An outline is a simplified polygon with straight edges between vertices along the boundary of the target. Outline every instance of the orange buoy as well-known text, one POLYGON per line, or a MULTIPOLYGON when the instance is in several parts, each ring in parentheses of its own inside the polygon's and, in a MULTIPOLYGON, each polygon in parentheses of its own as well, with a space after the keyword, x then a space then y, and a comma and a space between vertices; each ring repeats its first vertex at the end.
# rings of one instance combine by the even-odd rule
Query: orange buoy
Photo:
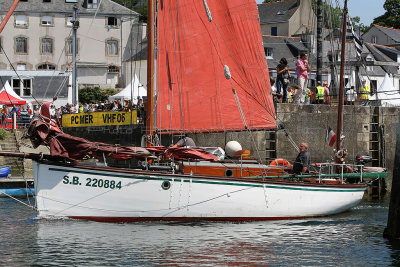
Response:
POLYGON ((281 158, 278 158, 276 159, 270 162, 272 163, 268 164, 271 166, 278 166, 280 165, 283 166, 281 165, 286 166, 291 166, 291 163, 289 162, 285 159, 281 158))

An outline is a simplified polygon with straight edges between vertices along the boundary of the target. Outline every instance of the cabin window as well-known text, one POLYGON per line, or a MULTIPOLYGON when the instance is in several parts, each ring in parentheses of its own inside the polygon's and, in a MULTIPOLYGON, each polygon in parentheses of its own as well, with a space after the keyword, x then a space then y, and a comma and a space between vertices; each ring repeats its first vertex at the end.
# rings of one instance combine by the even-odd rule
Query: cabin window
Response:
POLYGON ((267 48, 263 49, 265 50, 265 55, 267 59, 273 59, 273 48, 267 48))
POLYGON ((53 52, 53 39, 49 38, 42 38, 41 41, 41 54, 52 54, 53 52))
POLYGON ((27 38, 23 37, 18 37, 15 39, 16 45, 16 53, 27 53, 28 49, 28 43, 27 38))
POLYGON ((119 73, 119 67, 114 65, 110 65, 109 67, 108 65, 108 73, 119 73))
POLYGON ((53 24, 53 17, 51 16, 42 16, 41 19, 41 25, 44 26, 52 26, 53 24))
POLYGON ((39 65, 38 65, 37 69, 40 70, 55 70, 56 68, 56 66, 52 64, 48 63, 44 63, 39 65))
POLYGON ((16 15, 15 18, 15 26, 18 27, 27 27, 28 25, 28 19, 26 15, 16 15))
POLYGON ((277 31, 277 27, 271 27, 271 35, 273 36, 277 36, 278 35, 277 31))
POLYGON ((116 17, 107 17, 107 26, 114 27, 118 27, 118 18, 116 17))
POLYGON ((118 55, 118 41, 116 40, 107 40, 106 44, 107 46, 106 51, 108 56, 113 55, 118 55))

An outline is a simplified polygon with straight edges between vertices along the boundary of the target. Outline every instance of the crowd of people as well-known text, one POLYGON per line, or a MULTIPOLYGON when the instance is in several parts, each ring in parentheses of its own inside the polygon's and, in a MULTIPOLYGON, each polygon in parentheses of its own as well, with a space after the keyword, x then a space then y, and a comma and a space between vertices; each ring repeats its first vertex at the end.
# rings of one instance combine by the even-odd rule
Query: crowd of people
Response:
MULTIPOLYGON (((312 104, 331 104, 332 100, 327 80, 322 83, 319 80, 316 87, 308 87, 308 75, 311 68, 307 60, 309 54, 302 52, 296 64, 297 84, 289 87, 290 83, 290 72, 286 58, 282 58, 276 68, 276 74, 277 72, 276 80, 270 75, 271 91, 273 96, 274 102, 281 103, 312 104)), ((354 105, 357 99, 361 105, 365 105, 369 101, 370 95, 370 88, 363 79, 362 83, 359 96, 358 96, 354 86, 345 89, 345 104, 350 105, 354 105)))
MULTIPOLYGON (((122 100, 107 100, 103 102, 93 103, 67 104, 63 106, 57 107, 54 104, 50 105, 50 112, 51 118, 55 120, 61 125, 61 119, 63 114, 86 113, 93 112, 116 111, 130 112, 137 109, 137 117, 139 123, 143 123, 145 116, 145 111, 143 99, 140 97, 135 105, 131 100, 120 101, 122 100)), ((4 105, 0 106, 1 122, 2 128, 8 128, 14 117, 13 113, 16 113, 17 122, 21 124, 24 123, 29 123, 30 119, 40 114, 39 113, 39 107, 35 106, 32 111, 31 105, 13 105, 11 106, 4 105)))

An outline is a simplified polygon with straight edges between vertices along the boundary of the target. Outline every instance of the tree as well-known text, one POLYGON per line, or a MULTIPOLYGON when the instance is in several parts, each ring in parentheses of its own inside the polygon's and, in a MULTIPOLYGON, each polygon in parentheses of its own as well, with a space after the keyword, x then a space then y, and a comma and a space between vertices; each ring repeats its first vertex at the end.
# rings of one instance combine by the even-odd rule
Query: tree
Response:
POLYGON ((383 6, 386 11, 384 14, 378 17, 373 20, 373 24, 377 24, 382 26, 396 28, 396 29, 400 29, 400 0, 386 0, 383 6))
POLYGON ((81 103, 93 103, 104 102, 111 95, 117 94, 117 90, 113 89, 101 89, 98 87, 84 87, 86 88, 79 89, 78 95, 80 104, 81 103))

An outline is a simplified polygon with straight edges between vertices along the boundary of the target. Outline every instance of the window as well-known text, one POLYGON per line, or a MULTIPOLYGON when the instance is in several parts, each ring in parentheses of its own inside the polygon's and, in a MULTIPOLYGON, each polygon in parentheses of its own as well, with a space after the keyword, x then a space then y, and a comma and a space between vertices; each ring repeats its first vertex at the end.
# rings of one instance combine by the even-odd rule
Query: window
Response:
POLYGON ((27 42, 27 38, 23 37, 17 37, 16 40, 16 53, 27 53, 28 49, 27 50, 28 46, 27 48, 28 45, 27 42))
POLYGON ((46 26, 52 26, 53 24, 53 17, 51 16, 42 16, 41 19, 41 25, 46 26))
POLYGON ((43 0, 44 3, 50 3, 52 1, 50 0, 43 0))
POLYGON ((377 80, 370 80, 370 85, 371 89, 370 87, 371 91, 370 94, 373 94, 373 92, 376 92, 377 88, 377 80))
POLYGON ((277 27, 271 27, 271 35, 273 36, 277 36, 277 27))
POLYGON ((32 92, 32 81, 31 79, 27 79, 21 78, 23 79, 13 78, 12 81, 12 88, 17 95, 22 96, 31 96, 32 92))
POLYGON ((367 62, 366 70, 372 72, 373 70, 373 66, 372 64, 374 60, 372 55, 368 55, 366 58, 366 64, 367 62))
POLYGON ((31 80, 29 79, 23 79, 23 95, 21 96, 31 96, 31 80))
POLYGON ((18 27, 27 27, 28 23, 28 20, 26 15, 16 15, 15 18, 15 26, 18 27))
POLYGON ((76 3, 79 1, 77 0, 65 0, 66 3, 76 3))
MULTIPOLYGON (((66 55, 72 55, 73 53, 73 41, 72 43, 73 39, 71 38, 70 38, 66 40, 66 49, 65 51, 66 55)), ((77 44, 76 48, 77 50, 76 52, 78 55, 79 51, 79 47, 77 44)))
POLYGON ((371 43, 372 43, 376 44, 377 42, 377 35, 376 37, 375 35, 371 37, 371 43))
POLYGON ((98 0, 87 0, 85 1, 86 3, 86 8, 91 9, 97 9, 98 5, 98 0))
POLYGON ((53 40, 50 38, 42 38, 41 41, 41 53, 44 54, 52 54, 53 52, 53 40))
POLYGON ((118 27, 118 18, 114 17, 108 17, 107 20, 107 26, 114 27, 118 27))
POLYGON ((2 38, 0 35, 0 53, 2 53, 2 38))
POLYGON ((71 16, 67 16, 66 19, 66 25, 70 27, 74 26, 73 25, 71 21, 73 20, 73 17, 71 16))
POLYGON ((265 52, 265 55, 267 59, 273 59, 273 48, 264 48, 265 52))
POLYGON ((107 55, 118 55, 118 41, 116 40, 107 40, 106 44, 107 46, 107 55))
POLYGON ((24 63, 18 63, 17 66, 17 71, 25 71, 26 69, 26 64, 24 63))
POLYGON ((38 65, 37 69, 40 70, 55 70, 56 68, 56 66, 52 64, 48 63, 44 63, 39 65, 38 65))
POLYGON ((119 73, 119 67, 117 66, 112 65, 108 66, 108 73, 119 73))

